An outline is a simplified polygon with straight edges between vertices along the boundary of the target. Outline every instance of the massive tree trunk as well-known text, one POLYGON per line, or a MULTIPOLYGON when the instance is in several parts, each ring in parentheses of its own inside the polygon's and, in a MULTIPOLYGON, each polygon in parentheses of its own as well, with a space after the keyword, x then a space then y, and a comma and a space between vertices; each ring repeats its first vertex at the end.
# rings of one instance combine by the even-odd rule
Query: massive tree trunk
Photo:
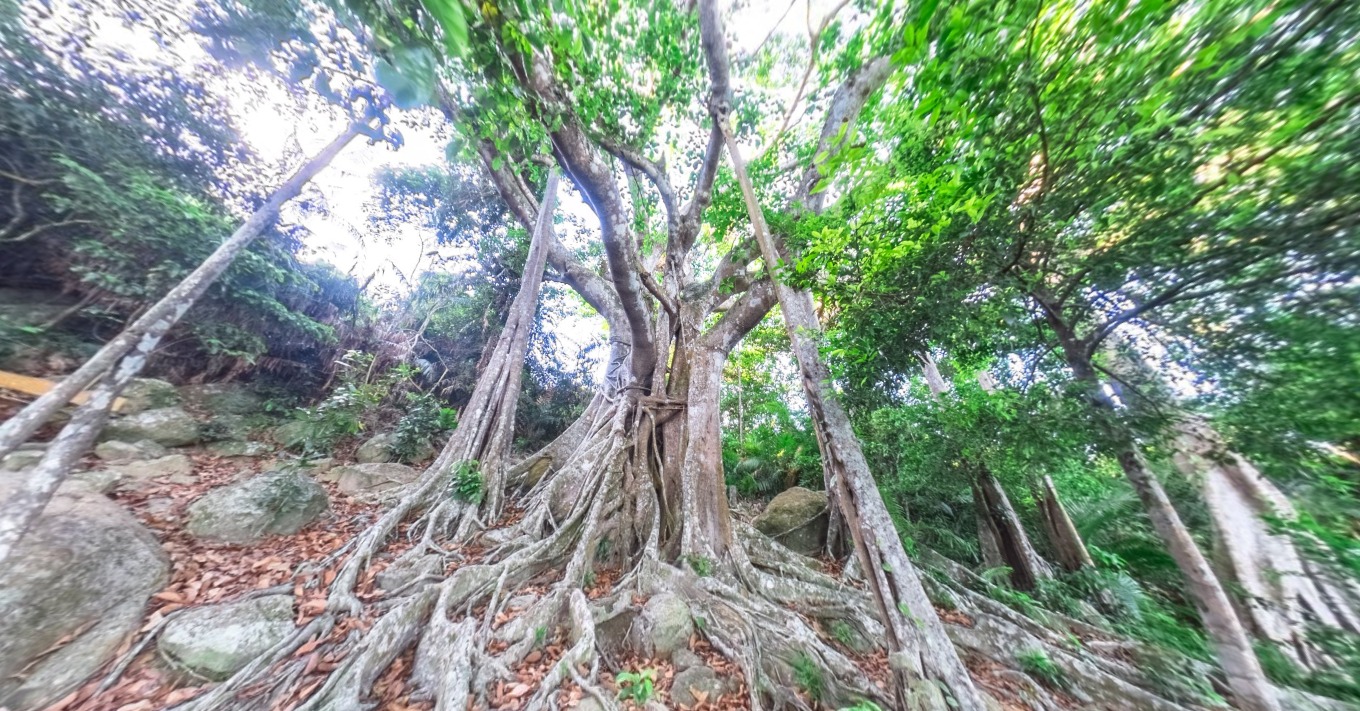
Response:
POLYGON ((308 181, 328 165, 352 139, 364 131, 364 124, 355 123, 303 165, 237 231, 171 291, 70 376, 0 426, 0 458, 20 445, 74 396, 117 364, 112 374, 106 376, 49 447, 33 472, 23 480, 20 488, 0 506, 0 570, 29 525, 36 520, 66 476, 93 443, 108 416, 109 408, 126 386, 140 373, 163 336, 174 326, 243 250, 275 219, 281 206, 298 194, 308 181))
POLYGON ((1273 532, 1266 518, 1293 520, 1298 515, 1287 497, 1242 456, 1228 449, 1216 431, 1202 418, 1186 417, 1175 423, 1175 465, 1189 479, 1198 481, 1214 527, 1215 564, 1222 577, 1234 583, 1241 592, 1236 598, 1239 612, 1258 636, 1273 643, 1305 668, 1319 668, 1327 663, 1306 639, 1306 625, 1310 623, 1360 633, 1360 621, 1342 582, 1329 580, 1310 567, 1287 534, 1273 532))
MULTIPOLYGON (((811 569, 799 557, 730 518, 723 485, 719 399, 723 367, 731 350, 775 304, 774 286, 750 265, 758 258, 749 241, 722 255, 710 276, 695 275, 691 261, 724 147, 723 132, 714 125, 689 203, 681 205, 664 169, 633 148, 594 137, 561 99, 549 56, 516 48, 506 54, 531 112, 554 118, 547 127, 555 158, 600 219, 605 271, 600 275, 572 257, 550 233, 542 233, 555 277, 573 287, 609 321, 612 351, 602 388, 580 419, 549 446, 504 471, 503 482, 519 494, 497 508, 458 501, 452 486, 462 463, 481 456, 486 488, 497 486, 485 462, 498 455, 451 443, 408 494, 356 541, 329 590, 328 612, 300 634, 309 635, 376 608, 382 615, 302 708, 347 711, 362 708, 372 681, 403 651, 415 651, 413 685, 445 708, 465 708, 470 697, 485 706, 491 689, 534 648, 534 629, 568 629, 567 651, 526 698, 530 710, 551 707, 563 683, 575 683, 598 700, 602 660, 596 623, 637 612, 635 599, 665 592, 677 596, 704 625, 701 632, 743 675, 752 708, 806 707, 796 690, 794 665, 808 659, 819 668, 827 704, 889 699, 812 620, 840 620, 869 640, 882 639, 885 618, 902 634, 915 634, 915 623, 933 629, 930 642, 911 646, 898 665, 935 671, 951 660, 955 695, 967 710, 981 707, 906 558, 881 503, 861 528, 894 544, 897 557, 879 556, 868 570, 879 586, 907 578, 912 586, 911 606, 875 610, 872 598, 850 584, 811 569), (410 580, 374 606, 355 594, 356 583, 403 523, 419 543, 393 561, 388 574, 410 580), (648 181, 667 215, 665 243, 646 256, 632 219, 644 192, 639 175, 648 181), (517 614, 516 632, 490 624, 532 582, 539 600, 517 614), (607 573, 612 583, 591 602, 581 592, 593 575, 607 573), (622 164, 634 205, 624 202, 613 157, 622 164), (463 559, 464 544, 478 548, 477 563, 463 559), (647 269, 664 259, 659 278, 647 269)), ((476 147, 502 198, 523 224, 543 223, 543 211, 523 178, 489 140, 476 147)), ((275 661, 294 669, 287 656, 305 637, 293 639, 192 704, 206 710, 262 677, 275 661)), ((516 385, 502 366, 483 371, 477 389, 501 419, 516 385)), ((450 116, 463 116, 455 90, 440 88, 440 102, 450 116)), ((877 497, 870 478, 856 483, 855 498, 877 497)), ((480 420, 484 406, 469 406, 460 430, 480 420)), ((475 441, 487 441, 499 426, 485 423, 475 441)), ((510 352, 488 359, 493 367, 516 357, 510 352)), ((827 123, 853 115, 833 112, 827 123)))
POLYGON ((1281 711, 1276 691, 1267 679, 1245 630, 1224 588, 1174 507, 1161 484, 1147 465, 1134 434, 1121 420, 1115 404, 1107 393, 1093 366, 1087 344, 1077 337, 1046 293, 1032 293, 1058 337, 1060 347, 1075 380, 1082 385, 1109 451, 1114 455, 1143 505, 1154 530, 1163 541, 1185 580, 1187 593, 1197 609, 1238 706, 1245 711, 1281 711))
POLYGON ((198 267, 75 371, 0 426, 0 458, 16 449, 74 397, 102 376, 136 347, 139 353, 149 354, 155 347, 145 342, 153 331, 162 334, 175 325, 231 264, 237 255, 273 223, 283 205, 297 196, 309 181, 335 158, 349 142, 366 130, 365 123, 354 123, 312 158, 307 161, 284 183, 225 241, 198 267))

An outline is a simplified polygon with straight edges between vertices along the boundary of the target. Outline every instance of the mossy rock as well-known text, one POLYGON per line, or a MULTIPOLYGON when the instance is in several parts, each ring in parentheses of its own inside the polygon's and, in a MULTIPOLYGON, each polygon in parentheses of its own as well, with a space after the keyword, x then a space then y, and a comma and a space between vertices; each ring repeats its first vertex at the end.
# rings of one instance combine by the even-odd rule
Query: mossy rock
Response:
POLYGON ((133 415, 151 410, 179 406, 181 401, 179 394, 175 386, 168 382, 156 379, 134 378, 123 391, 121 396, 125 402, 120 412, 125 415, 133 415))
POLYGON ((199 424, 181 408, 175 406, 143 411, 133 415, 111 420, 100 435, 102 441, 115 440, 134 443, 144 440, 149 440, 166 447, 186 446, 199 442, 201 438, 199 424))
POLYGON ((158 649, 162 657, 172 666, 211 681, 220 681, 229 677, 288 636, 293 630, 293 599, 290 594, 265 596, 233 603, 211 605, 188 610, 167 624, 158 641, 158 649))
POLYGON ((800 487, 793 487, 777 495, 767 506, 764 512, 753 521, 754 527, 794 551, 809 556, 816 556, 822 551, 825 545, 829 523, 827 494, 823 491, 815 491, 800 487))
POLYGON ((196 537, 207 540, 232 543, 251 543, 270 535, 291 535, 318 517, 329 505, 325 489, 296 470, 268 472, 227 486, 212 489, 189 506, 187 529, 196 537))

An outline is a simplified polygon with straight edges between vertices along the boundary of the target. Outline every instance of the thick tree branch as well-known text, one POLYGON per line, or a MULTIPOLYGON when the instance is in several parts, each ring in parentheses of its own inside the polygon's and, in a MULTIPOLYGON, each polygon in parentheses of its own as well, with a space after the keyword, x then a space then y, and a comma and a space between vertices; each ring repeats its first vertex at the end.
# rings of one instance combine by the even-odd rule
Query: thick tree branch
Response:
POLYGON ((772 282, 767 278, 763 278, 753 284, 702 338, 705 343, 728 353, 743 337, 761 321, 778 300, 772 282))
MULTIPOLYGON (((554 232, 550 230, 548 244, 548 261, 558 273, 558 280, 572 288, 608 321, 617 338, 628 340, 627 322, 612 284, 582 263, 563 245, 554 232)), ((499 169, 494 167, 496 158, 500 157, 490 141, 482 140, 477 145, 478 153, 500 196, 525 229, 533 229, 538 211, 537 201, 523 181, 503 159, 499 169)))
POLYGON ((886 81, 891 74, 892 66, 889 57, 878 57, 863 64, 836 90, 825 118, 813 160, 806 168, 798 186, 794 202, 815 213, 820 212, 824 205, 825 192, 812 193, 813 188, 823 179, 822 167, 831 155, 840 149, 851 132, 853 125, 868 100, 886 81))
POLYGON ((715 125, 711 130, 708 144, 691 199, 682 209, 683 216, 682 222, 695 227, 688 233, 688 243, 683 246, 686 251, 691 247, 698 232, 698 221, 704 209, 711 203, 713 186, 718 168, 721 163, 724 141, 719 127, 715 125))
POLYGON ((673 231, 680 218, 679 208, 675 193, 663 166, 649 159, 633 148, 600 136, 596 140, 605 150, 634 169, 644 174, 660 194, 663 205, 667 212, 667 220, 673 231))
POLYGON ((541 117, 553 116, 556 120, 544 124, 557 126, 549 135, 555 155, 567 174, 572 178, 600 220, 607 265, 632 341, 631 370, 636 384, 649 383, 656 358, 651 312, 646 303, 642 279, 635 267, 639 259, 632 237, 632 232, 613 170, 601 156, 577 117, 568 109, 569 103, 555 81, 549 61, 543 54, 535 53, 525 61, 521 58, 513 59, 520 83, 529 95, 533 107, 541 117))

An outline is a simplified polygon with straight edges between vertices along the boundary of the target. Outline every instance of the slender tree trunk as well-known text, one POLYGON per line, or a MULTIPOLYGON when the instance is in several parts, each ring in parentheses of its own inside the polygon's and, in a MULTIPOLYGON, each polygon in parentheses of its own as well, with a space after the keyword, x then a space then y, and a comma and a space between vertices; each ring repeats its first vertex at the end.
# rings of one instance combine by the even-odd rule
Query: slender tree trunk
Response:
MULTIPOLYGON (((965 469, 975 471, 974 478, 970 485, 974 501, 975 515, 983 563, 986 568, 1006 567, 1010 569, 1012 586, 1022 590, 1033 590, 1038 580, 1052 577, 1052 569, 1037 553, 1004 488, 986 466, 975 462, 965 462, 965 469)), ((932 396, 937 399, 949 391, 950 386, 940 373, 936 360, 928 353, 921 356, 924 376, 932 396)), ((978 381, 986 393, 993 393, 996 385, 986 370, 978 373, 978 381)))
POLYGON ((1046 533, 1058 564, 1067 572, 1075 572, 1094 565, 1084 541, 1061 501, 1050 475, 1045 474, 1041 480, 1040 512, 1046 533))
POLYGON ((18 446, 66 402, 116 363, 118 367, 98 385, 87 402, 80 406, 18 490, 0 506, 0 568, 4 564, 30 525, 36 520, 66 476, 97 437, 107 419, 112 402, 142 370, 161 339, 230 265, 236 255, 268 226, 284 202, 298 194, 307 181, 327 165, 364 127, 355 123, 299 169, 279 190, 200 266, 76 372, 0 427, 0 456, 18 446))
MULTIPOLYGON (((491 350, 458 426, 435 464, 446 468, 470 462, 477 466, 483 480, 484 501, 481 510, 486 519, 495 520, 502 510, 514 424, 529 336, 537 307, 552 229, 552 221, 559 178, 556 168, 550 171, 537 218, 531 236, 530 248, 522 274, 521 286, 510 306, 504 326, 491 350)), ((475 516, 471 507, 464 520, 470 524, 475 516)))
MULTIPOLYGON (((1231 596, 1242 620, 1256 636, 1270 642, 1304 668, 1326 666, 1318 650, 1306 640, 1307 622, 1351 632, 1360 631, 1360 619, 1342 585, 1312 573, 1289 535, 1274 533, 1266 518, 1296 519, 1297 513, 1288 498, 1247 460, 1229 449, 1220 434, 1203 418, 1188 413, 1180 415, 1173 425, 1173 464, 1190 480, 1198 483, 1213 525, 1214 539, 1213 562, 1218 575, 1231 582, 1237 593, 1231 596)), ((1155 368, 1140 357, 1136 345, 1117 334, 1110 340, 1114 366, 1121 382, 1146 382, 1156 389, 1165 390, 1165 383, 1155 368)))
POLYGON ((776 269, 781 261, 725 114, 713 117, 722 124, 729 154, 744 197, 755 237, 774 284, 800 370, 801 378, 824 463, 836 472, 837 499, 865 575, 883 616, 899 700, 903 699, 914 681, 931 679, 944 685, 961 711, 984 711, 985 705, 925 593, 915 569, 908 558, 865 459, 849 419, 832 390, 829 372, 821 359, 818 342, 821 328, 810 291, 794 289, 777 280, 776 269))
POLYGON ((1185 579, 1187 591, 1199 614, 1239 707, 1245 711, 1280 711, 1276 691, 1266 678, 1246 631, 1221 583, 1178 514, 1160 483, 1148 467, 1132 432, 1120 420, 1114 403, 1105 392, 1082 343, 1073 337, 1071 329, 1054 315, 1056 310, 1046 309, 1074 378, 1088 388, 1089 400, 1111 450, 1142 503, 1155 531, 1164 542, 1185 579))
POLYGON ((986 467, 978 467, 973 486, 974 497, 979 519, 979 529, 984 541, 983 550, 987 552, 988 542, 994 549, 995 561, 989 565, 1003 565, 1011 569, 1011 579, 1014 586, 1022 590, 1033 590, 1039 580, 1052 577, 1052 570, 1034 548, 1001 484, 986 467))
POLYGON ((303 165, 282 185, 224 242, 199 266, 79 368, 46 393, 28 405, 0 427, 0 458, 12 452, 76 395, 89 386, 135 348, 148 354, 153 350, 140 344, 158 324, 167 321, 173 327, 231 264, 238 253, 250 244, 275 220, 282 205, 297 196, 308 182, 331 162, 364 128, 364 123, 355 123, 303 165))
POLYGON ((133 352, 124 357, 112 375, 100 383, 50 444, 35 469, 24 476, 16 490, 0 504, 0 576, 4 573, 7 560, 31 525, 38 518, 61 484, 98 435, 107 420, 111 404, 138 373, 154 348, 173 323, 170 319, 164 319, 151 327, 133 352))

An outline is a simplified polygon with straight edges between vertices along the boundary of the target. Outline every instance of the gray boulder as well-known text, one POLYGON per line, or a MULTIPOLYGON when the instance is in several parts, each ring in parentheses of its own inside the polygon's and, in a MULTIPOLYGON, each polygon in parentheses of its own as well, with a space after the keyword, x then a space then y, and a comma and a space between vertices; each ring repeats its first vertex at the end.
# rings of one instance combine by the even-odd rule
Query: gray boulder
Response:
POLYGON ((106 493, 118 488, 135 488, 145 485, 154 480, 163 480, 177 484, 191 484, 199 481, 193 473, 192 461, 186 456, 181 454, 174 454, 150 460, 132 461, 122 464, 107 465, 103 473, 93 472, 83 478, 95 485, 97 489, 106 493))
POLYGON ((265 596, 231 603, 210 605, 189 610, 168 622, 156 643, 161 656, 174 667, 211 681, 224 680, 284 639, 294 630, 293 599, 290 594, 265 596))
POLYGON ((357 462, 363 464, 393 462, 397 458, 391 454, 390 447, 395 441, 395 435, 388 433, 383 433, 374 436, 365 441, 355 452, 355 458, 357 462))
POLYGON ((670 694, 672 702, 689 707, 697 706, 701 703, 713 703, 724 692, 724 683, 709 666, 694 666, 678 673, 674 678, 670 694))
POLYGON ((406 465, 392 463, 370 463, 337 467, 328 472, 326 476, 337 483, 338 488, 343 492, 357 499, 368 501, 382 501, 394 497, 400 488, 417 480, 421 474, 416 470, 406 465))
POLYGON ((753 520, 754 527, 790 549, 803 555, 816 556, 824 549, 829 523, 827 494, 823 491, 814 491, 800 487, 793 487, 777 495, 767 506, 764 512, 753 520))
POLYGON ((190 385, 179 388, 179 395, 185 403, 193 408, 215 416, 226 415, 250 415, 263 411, 264 399, 241 384, 235 383, 213 383, 215 384, 190 385))
POLYGON ((271 436, 276 443, 289 448, 299 448, 305 443, 312 425, 300 420, 292 420, 279 425, 272 430, 271 436))
POLYGON ((167 448, 151 440, 143 440, 135 442, 128 442, 116 440, 110 440, 97 444, 94 450, 96 456, 103 461, 113 464, 119 464, 163 457, 169 453, 167 448))
POLYGON ((270 535, 287 535, 295 533, 329 507, 325 489, 296 471, 273 471, 209 491, 189 506, 187 528, 190 533, 201 539, 232 543, 247 543, 260 540, 270 535))
POLYGON ((232 414, 213 415, 201 423, 202 438, 206 441, 214 442, 250 439, 261 418, 249 416, 232 414))
POLYGON ((190 445, 199 441, 201 436, 198 423, 182 409, 176 406, 149 410, 110 421, 101 434, 101 440, 116 440, 128 442, 137 442, 143 440, 150 440, 166 447, 174 447, 190 445))
POLYGON ((37 465, 46 453, 41 450, 17 450, 5 456, 0 462, 0 470, 17 472, 37 465))
POLYGON ((72 472, 61 486, 66 487, 77 487, 84 491, 105 495, 113 492, 121 481, 118 474, 107 469, 98 469, 94 470, 85 470, 72 472))
MULTIPOLYGON (((363 443, 355 452, 355 460, 360 463, 378 463, 393 462, 399 460, 391 451, 392 446, 396 443, 396 435, 392 433, 383 433, 374 436, 363 443)), ((429 441, 421 441, 412 453, 411 461, 423 461, 432 457, 435 453, 435 449, 429 441)))
POLYGON ((692 617, 688 606, 679 596, 669 593, 661 593, 651 597, 645 605, 637 624, 642 624, 644 646, 657 658, 668 659, 678 650, 687 648, 693 629, 692 617))
POLYGON ((175 386, 163 380, 143 378, 134 378, 123 391, 121 395, 125 402, 120 412, 125 415, 133 415, 152 410, 179 406, 180 398, 175 386))
POLYGON ((274 449, 263 443, 251 441, 219 441, 207 446, 208 451, 222 457, 258 457, 270 454, 274 449))
POLYGON ((704 663, 698 655, 686 648, 682 648, 673 652, 671 660, 673 665, 679 672, 690 668, 704 665, 704 663))
POLYGON ((586 694, 577 704, 574 708, 574 711, 607 711, 606 707, 602 704, 594 697, 586 694))
MULTIPOLYGON (((0 707, 15 709, 40 709, 69 693, 107 662, 126 638, 140 627, 146 602, 168 581, 169 562, 157 539, 121 506, 99 494, 75 485, 60 488, 14 553, 0 582, 0 707)), ((0 477, 0 501, 11 493, 14 480, 0 477)))

